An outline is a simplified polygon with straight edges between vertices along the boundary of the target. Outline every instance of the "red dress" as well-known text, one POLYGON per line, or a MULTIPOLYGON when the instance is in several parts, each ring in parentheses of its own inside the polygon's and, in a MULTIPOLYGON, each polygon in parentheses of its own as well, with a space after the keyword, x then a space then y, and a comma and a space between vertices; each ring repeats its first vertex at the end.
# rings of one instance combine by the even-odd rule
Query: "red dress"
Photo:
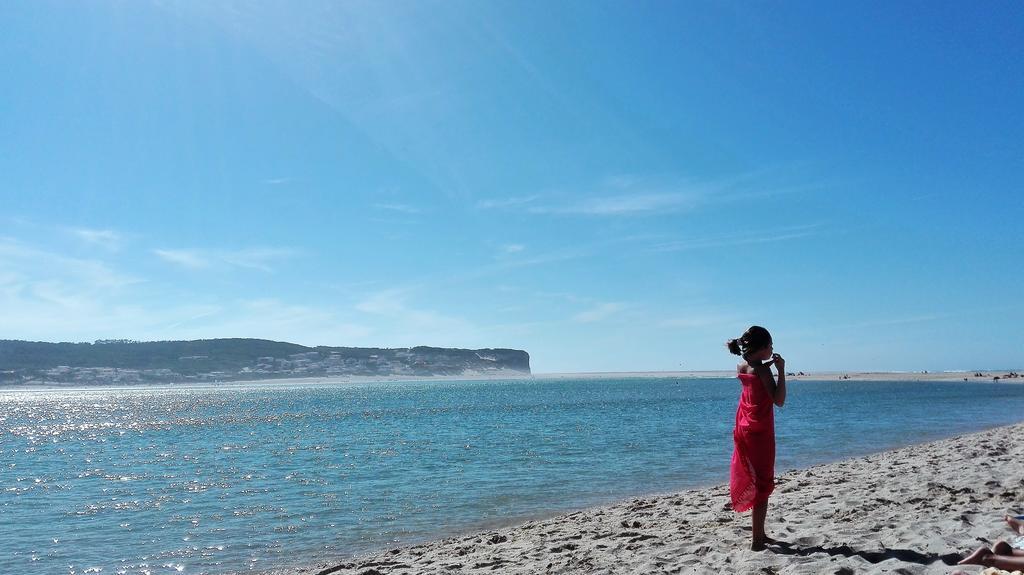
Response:
POLYGON ((733 509, 738 512, 746 511, 767 501, 774 488, 775 439, 774 428, 774 402, 757 374, 737 374, 743 386, 737 410, 734 434, 734 451, 731 462, 730 490, 733 509))

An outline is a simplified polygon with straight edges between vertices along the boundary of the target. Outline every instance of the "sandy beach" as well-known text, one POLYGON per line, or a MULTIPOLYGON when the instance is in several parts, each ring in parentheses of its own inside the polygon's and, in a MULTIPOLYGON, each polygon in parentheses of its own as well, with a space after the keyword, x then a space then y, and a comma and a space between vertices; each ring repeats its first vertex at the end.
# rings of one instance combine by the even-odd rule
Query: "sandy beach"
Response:
MULTIPOLYGON (((361 575, 481 573, 535 574, 540 573, 688 573, 829 574, 880 573, 925 574, 951 573, 959 556, 981 544, 1014 537, 1001 519, 1005 513, 1021 513, 1024 500, 1024 424, 1019 424, 800 470, 780 470, 768 517, 768 534, 782 542, 762 552, 749 551, 749 515, 731 512, 726 485, 627 501, 509 527, 353 558, 325 558, 321 564, 273 573, 361 575)), ((982 568, 967 566, 966 573, 979 573, 982 568)))

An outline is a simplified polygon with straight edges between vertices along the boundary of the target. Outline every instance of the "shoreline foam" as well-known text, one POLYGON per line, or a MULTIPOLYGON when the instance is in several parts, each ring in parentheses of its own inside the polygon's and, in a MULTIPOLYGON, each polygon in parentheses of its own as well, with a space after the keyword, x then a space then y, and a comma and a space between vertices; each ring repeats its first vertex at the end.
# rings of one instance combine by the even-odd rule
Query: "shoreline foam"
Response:
POLYGON ((1024 497, 1024 424, 1018 424, 782 473, 769 505, 768 534, 787 542, 764 552, 749 551, 749 514, 737 514, 728 507, 728 487, 723 485, 625 501, 507 527, 351 558, 327 558, 319 564, 267 572, 272 574, 299 573, 386 575, 430 573, 733 573, 897 573, 930 575, 954 571, 950 564, 981 542, 1013 537, 1001 520, 1005 513, 1020 512, 1024 497))

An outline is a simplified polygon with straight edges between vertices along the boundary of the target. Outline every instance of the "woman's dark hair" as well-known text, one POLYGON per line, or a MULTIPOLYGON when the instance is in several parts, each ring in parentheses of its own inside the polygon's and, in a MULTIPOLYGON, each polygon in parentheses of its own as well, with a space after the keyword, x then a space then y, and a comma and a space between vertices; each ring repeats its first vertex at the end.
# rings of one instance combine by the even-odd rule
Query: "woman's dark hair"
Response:
POLYGON ((772 343, 772 338, 768 330, 760 326, 755 325, 746 330, 740 338, 728 340, 726 344, 730 352, 735 355, 740 355, 745 358, 749 353, 758 351, 766 347, 772 343))

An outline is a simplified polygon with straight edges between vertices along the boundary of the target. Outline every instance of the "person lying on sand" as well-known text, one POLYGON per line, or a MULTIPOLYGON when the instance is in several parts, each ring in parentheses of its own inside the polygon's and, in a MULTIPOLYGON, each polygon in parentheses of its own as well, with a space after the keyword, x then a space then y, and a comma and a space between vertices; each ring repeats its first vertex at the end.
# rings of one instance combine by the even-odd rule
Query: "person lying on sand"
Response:
MULTIPOLYGON (((1013 544, 1000 540, 990 548, 982 546, 959 562, 960 565, 980 565, 1009 571, 1024 570, 1024 549, 1020 548, 1024 542, 1024 537, 1018 537, 1013 544)), ((1024 536, 1024 516, 1011 516, 1007 515, 1004 518, 1008 526, 1019 535, 1024 536)))

